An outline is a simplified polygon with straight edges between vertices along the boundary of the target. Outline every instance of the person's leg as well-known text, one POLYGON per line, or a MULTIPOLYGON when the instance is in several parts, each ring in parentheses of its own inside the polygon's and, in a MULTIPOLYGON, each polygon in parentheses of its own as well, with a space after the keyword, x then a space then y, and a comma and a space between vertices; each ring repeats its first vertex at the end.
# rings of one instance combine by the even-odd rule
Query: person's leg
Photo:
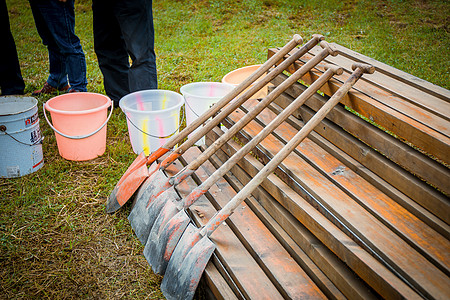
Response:
POLYGON ((25 86, 21 73, 17 52, 14 40, 10 30, 9 17, 5 0, 0 2, 0 38, 4 41, 3 50, 4 55, 1 59, 0 68, 0 86, 2 95, 8 95, 23 94, 25 86))
POLYGON ((67 89, 68 84, 67 77, 67 72, 65 58, 61 52, 48 25, 47 14, 43 14, 48 11, 50 6, 49 1, 30 1, 30 5, 37 30, 41 38, 44 45, 47 46, 49 59, 49 76, 47 80, 47 84, 51 87, 44 85, 44 88, 35 92, 34 94, 47 93, 53 92, 57 89, 63 90, 67 89), (54 88, 53 91, 50 87, 54 88))
POLYGON ((79 39, 75 32, 75 23, 74 0, 68 0, 64 2, 48 0, 40 4, 41 8, 40 10, 46 22, 48 28, 60 52, 65 60, 66 69, 69 80, 71 90, 82 91, 87 91, 86 65, 85 56, 79 39))
POLYGON ((106 93, 114 102, 115 107, 117 107, 121 98, 130 92, 128 82, 129 58, 119 25, 115 17, 115 9, 117 1, 97 0, 93 0, 92 8, 93 12, 94 47, 97 57, 100 69, 104 78, 104 85, 106 93))
POLYGON ((154 33, 152 9, 152 0, 123 0, 118 4, 117 17, 120 24, 128 52, 132 60, 132 65, 129 72, 129 78, 130 92, 148 89, 157 89, 157 81, 156 60, 154 48, 154 33))

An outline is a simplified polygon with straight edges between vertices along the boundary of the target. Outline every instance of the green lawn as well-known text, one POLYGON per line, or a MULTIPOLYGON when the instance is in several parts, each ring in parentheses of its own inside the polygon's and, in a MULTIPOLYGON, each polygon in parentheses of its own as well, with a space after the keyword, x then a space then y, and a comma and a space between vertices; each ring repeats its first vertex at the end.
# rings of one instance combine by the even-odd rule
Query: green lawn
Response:
MULTIPOLYGON (((103 156, 88 162, 73 162, 64 160, 58 155, 55 137, 42 115, 41 104, 50 98, 39 96, 40 126, 45 137, 44 148, 45 165, 41 170, 31 175, 14 179, 0 179, 0 298, 10 299, 35 298, 92 298, 105 299, 128 298, 162 298, 159 288, 161 277, 153 275, 142 254, 143 247, 134 236, 126 218, 130 209, 129 205, 114 215, 105 215, 104 208, 106 198, 122 174, 135 157, 130 146, 125 118, 119 110, 115 111, 108 125, 107 151, 103 156)), ((394 67, 446 88, 450 88, 449 16, 450 4, 445 1, 351 1, 281 1, 273 0, 255 1, 157 1, 153 2, 159 88, 177 91, 186 83, 201 81, 219 81, 229 71, 243 66, 265 62, 268 48, 283 45, 297 32, 307 41, 313 33, 323 34, 327 41, 335 42, 394 67)), ((40 87, 49 75, 47 53, 36 31, 28 2, 20 0, 7 0, 12 30, 16 42, 27 94, 40 87)), ((102 78, 93 48, 91 1, 83 0, 76 3, 76 29, 86 54, 88 70, 89 91, 103 93, 102 78)))

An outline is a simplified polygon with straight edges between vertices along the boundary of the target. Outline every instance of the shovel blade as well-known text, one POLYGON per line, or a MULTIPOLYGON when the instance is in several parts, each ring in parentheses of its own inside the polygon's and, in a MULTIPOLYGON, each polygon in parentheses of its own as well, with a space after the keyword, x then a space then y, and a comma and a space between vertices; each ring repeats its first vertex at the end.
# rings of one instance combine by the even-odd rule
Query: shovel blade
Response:
POLYGON ((155 221, 157 220, 167 201, 171 202, 181 198, 176 193, 173 188, 173 192, 163 195, 152 200, 150 196, 148 207, 147 206, 146 214, 144 217, 146 221, 146 226, 138 229, 138 233, 142 238, 146 238, 146 242, 144 242, 145 245, 148 241, 149 235, 151 231, 154 226, 155 221))
MULTIPOLYGON (((148 240, 145 248, 144 249, 144 255, 155 273, 161 274, 163 275, 166 271, 168 263, 176 246, 186 229, 189 228, 190 219, 186 212, 183 210, 177 213, 174 217, 167 221, 165 225, 161 228, 153 227, 154 234, 149 236, 152 238, 148 240)), ((195 228, 192 225, 190 227, 195 228)))
POLYGON ((149 175, 149 171, 146 165, 146 163, 132 172, 122 181, 120 185, 116 185, 116 186, 108 198, 106 206, 106 213, 112 213, 116 211, 121 207, 129 200, 139 187, 149 175))
POLYGON ((206 236, 199 240, 199 230, 193 226, 189 225, 193 228, 188 228, 179 242, 170 260, 160 288, 167 299, 192 299, 194 295, 204 270, 212 255, 216 247, 214 243, 206 236))
MULTIPOLYGON (((140 197, 137 199, 135 204, 128 217, 128 219, 136 235, 143 245, 147 242, 148 234, 150 232, 149 225, 150 220, 149 217, 148 207, 150 203, 150 196, 151 190, 149 187, 155 179, 157 177, 161 176, 160 172, 162 172, 158 170, 148 177, 143 186, 144 190, 140 193, 140 197)), ((166 176, 163 174, 164 178, 166 176)))
MULTIPOLYGON (((166 224, 172 220, 180 211, 174 202, 168 200, 164 205, 164 206, 153 225, 153 226, 148 237, 147 243, 144 249, 144 255, 152 269, 154 273, 164 275, 168 260, 164 260, 164 253, 167 247, 168 241, 173 234, 164 231, 166 224)), ((185 215, 183 215, 179 232, 185 228, 189 222, 189 218, 185 215)), ((177 223, 181 223, 178 219, 177 223)))

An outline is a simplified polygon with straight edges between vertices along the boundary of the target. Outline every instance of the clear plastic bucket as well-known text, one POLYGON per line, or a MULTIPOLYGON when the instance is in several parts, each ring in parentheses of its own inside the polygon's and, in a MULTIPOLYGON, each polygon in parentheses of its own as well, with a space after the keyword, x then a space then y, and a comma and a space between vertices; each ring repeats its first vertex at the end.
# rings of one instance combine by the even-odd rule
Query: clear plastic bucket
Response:
MULTIPOLYGON (((180 88, 180 91, 184 96, 186 103, 186 125, 189 126, 193 122, 201 115, 207 111, 211 106, 217 102, 227 94, 233 90, 235 86, 229 84, 217 82, 197 82, 185 85, 180 88)), ((194 144, 196 145, 200 145, 204 143, 204 137, 194 144)), ((193 133, 200 129, 200 127, 188 136, 191 137, 193 133)))
MULTIPOLYGON (((222 82, 236 86, 242 82, 248 77, 256 71, 261 65, 251 65, 249 66, 243 67, 232 71, 227 74, 222 78, 222 82)), ((250 98, 255 99, 264 98, 267 94, 267 86, 269 85, 266 85, 257 92, 250 98)), ((244 92, 252 87, 258 81, 254 81, 256 82, 254 83, 247 88, 244 92)), ((257 79, 257 80, 261 79, 264 75, 257 79)))
POLYGON ((77 93, 70 93, 57 96, 44 103, 44 114, 48 123, 55 132, 58 149, 61 156, 67 160, 82 161, 93 159, 103 154, 106 149, 106 135, 107 131, 106 126, 112 112, 108 116, 107 109, 112 105, 112 101, 107 96, 95 93, 81 92, 77 93), (49 121, 45 112, 47 109, 50 113, 53 124, 49 121))
POLYGON ((138 154, 143 151, 147 155, 164 145, 167 139, 172 135, 177 133, 180 125, 180 110, 184 102, 183 96, 175 92, 166 90, 145 90, 132 93, 125 96, 120 100, 119 105, 126 116, 130 139, 134 153, 138 154))
POLYGON ((42 148, 42 137, 39 125, 38 109, 37 107, 38 101, 34 98, 30 97, 2 96, 0 100, 0 178, 10 178, 23 176, 34 172, 40 169, 44 163, 42 148))

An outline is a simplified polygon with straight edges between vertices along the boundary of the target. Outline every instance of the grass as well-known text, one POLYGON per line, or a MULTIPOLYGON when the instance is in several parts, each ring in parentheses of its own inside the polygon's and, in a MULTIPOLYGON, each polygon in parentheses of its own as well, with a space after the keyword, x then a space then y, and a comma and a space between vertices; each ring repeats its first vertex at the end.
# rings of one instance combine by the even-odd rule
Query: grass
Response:
MULTIPOLYGON (((130 146, 125 118, 119 110, 115 111, 108 125, 107 151, 103 156, 89 162, 73 162, 62 159, 58 154, 54 133, 45 122, 40 108, 41 129, 45 137, 43 147, 45 163, 41 170, 25 177, 0 180, 0 299, 57 298, 123 299, 162 298, 159 288, 161 278, 151 272, 142 254, 143 247, 134 236, 126 218, 130 210, 128 205, 114 215, 104 214, 104 205, 107 197, 120 177, 135 157, 130 146)), ((179 1, 155 0, 153 4, 155 23, 159 88, 178 91, 183 84, 199 81, 219 81, 229 71, 247 65, 265 62, 268 48, 283 45, 297 32, 307 40, 314 33, 324 34, 327 39, 443 87, 450 88, 449 20, 450 4, 444 1, 351 1, 283 1, 279 0, 247 1, 179 1)), ((48 62, 47 53, 36 31, 30 9, 27 1, 7 0, 12 30, 16 42, 27 94, 40 87, 47 78, 48 62)), ((81 0, 76 2, 76 29, 86 54, 89 86, 89 91, 104 93, 102 78, 93 48, 91 1, 81 0)), ((39 96, 40 105, 50 98, 39 96)))

